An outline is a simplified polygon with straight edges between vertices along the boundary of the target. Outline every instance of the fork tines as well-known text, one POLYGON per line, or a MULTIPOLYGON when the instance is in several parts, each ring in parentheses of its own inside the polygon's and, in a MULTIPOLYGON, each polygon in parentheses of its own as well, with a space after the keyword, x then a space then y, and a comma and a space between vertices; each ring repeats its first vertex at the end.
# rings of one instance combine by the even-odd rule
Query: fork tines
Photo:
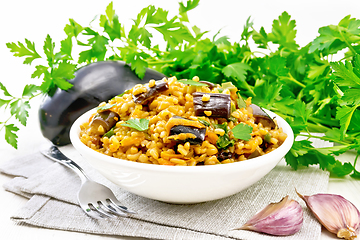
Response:
POLYGON ((113 218, 122 217, 126 217, 130 214, 136 214, 136 212, 130 210, 124 206, 122 206, 118 200, 110 199, 109 198, 105 200, 107 201, 98 201, 95 203, 89 203, 87 208, 85 209, 86 213, 92 217, 99 219, 113 218))

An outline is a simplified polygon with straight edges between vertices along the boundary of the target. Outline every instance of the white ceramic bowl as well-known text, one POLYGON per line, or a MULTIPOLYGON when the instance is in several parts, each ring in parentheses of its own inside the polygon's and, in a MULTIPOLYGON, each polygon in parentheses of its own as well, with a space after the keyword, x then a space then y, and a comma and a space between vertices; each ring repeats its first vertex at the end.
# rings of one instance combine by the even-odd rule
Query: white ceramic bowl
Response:
POLYGON ((82 156, 96 169, 105 177, 123 189, 143 197, 171 203, 196 203, 219 199, 235 194, 247 188, 259 180, 272 170, 290 149, 293 143, 294 137, 292 130, 286 121, 274 113, 267 111, 270 117, 276 117, 277 123, 288 136, 284 143, 277 149, 265 155, 244 161, 240 162, 219 165, 197 166, 174 166, 156 165, 133 162, 114 158, 97 152, 84 145, 79 139, 80 125, 88 120, 93 110, 87 112, 77 119, 70 130, 70 138, 73 145, 82 156))

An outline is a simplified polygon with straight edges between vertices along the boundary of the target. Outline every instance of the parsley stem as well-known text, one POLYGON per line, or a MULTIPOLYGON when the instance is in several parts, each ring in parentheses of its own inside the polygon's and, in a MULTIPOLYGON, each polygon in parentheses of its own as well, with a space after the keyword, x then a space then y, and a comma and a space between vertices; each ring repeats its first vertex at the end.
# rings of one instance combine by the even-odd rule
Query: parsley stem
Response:
POLYGON ((339 26, 337 26, 338 30, 338 31, 340 34, 342 38, 342 39, 354 55, 358 54, 357 53, 356 51, 352 46, 347 40, 344 36, 341 30, 340 30, 339 26))
POLYGON ((360 152, 358 151, 354 161, 354 164, 353 165, 356 171, 356 166, 357 162, 360 152))
MULTIPOLYGON (((329 127, 339 127, 338 121, 334 119, 327 120, 325 119, 321 119, 314 117, 310 116, 307 122, 308 128, 311 130, 309 131, 320 132, 325 132, 329 130, 329 127)), ((293 115, 284 113, 277 109, 272 108, 271 110, 273 111, 280 116, 285 119, 289 117, 293 119, 294 117, 293 115)))
POLYGON ((252 54, 252 56, 257 57, 255 54, 258 53, 258 54, 262 54, 263 56, 267 56, 267 54, 260 51, 253 51, 252 54))
POLYGON ((222 70, 222 68, 220 67, 212 66, 212 68, 219 71, 220 73, 222 70))
POLYGON ((316 124, 308 122, 307 125, 307 127, 308 131, 313 132, 324 133, 328 131, 329 129, 329 128, 324 126, 320 124, 316 124))
POLYGON ((6 125, 9 120, 10 122, 10 119, 15 115, 11 115, 8 119, 3 122, 2 123, 2 127, 0 128, 0 132, 3 130, 6 125))
POLYGON ((176 61, 174 60, 151 60, 146 62, 150 65, 166 64, 169 63, 173 63, 176 61))
POLYGON ((30 97, 29 97, 28 101, 29 99, 29 101, 38 96, 43 94, 43 92, 40 92, 30 97))
POLYGON ((309 138, 315 138, 327 141, 330 141, 335 142, 342 145, 347 145, 350 143, 342 141, 334 138, 330 138, 326 136, 321 136, 313 135, 310 133, 305 133, 307 134, 301 133, 297 135, 300 136, 301 136, 309 138))
POLYGON ((310 115, 309 120, 310 120, 315 123, 325 125, 331 127, 339 127, 339 121, 335 119, 332 118, 328 119, 322 119, 314 117, 311 117, 310 115))
POLYGON ((289 73, 289 77, 285 76, 287 77, 281 77, 281 79, 285 80, 289 80, 294 83, 301 87, 301 88, 305 88, 307 86, 305 85, 294 78, 291 74, 292 73, 289 73))

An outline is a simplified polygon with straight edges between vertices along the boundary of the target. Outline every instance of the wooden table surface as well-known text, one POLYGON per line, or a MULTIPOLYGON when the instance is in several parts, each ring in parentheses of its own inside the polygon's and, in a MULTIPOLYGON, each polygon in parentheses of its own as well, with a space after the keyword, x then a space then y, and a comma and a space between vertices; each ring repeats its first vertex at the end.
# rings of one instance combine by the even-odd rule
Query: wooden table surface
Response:
MULTIPOLYGON (((38 0, 24 1, 0 1, 0 68, 1 74, 0 80, 13 95, 20 94, 24 85, 33 82, 40 81, 31 79, 30 75, 34 71, 33 66, 22 65, 23 59, 15 58, 6 47, 6 42, 24 42, 25 38, 35 42, 36 47, 40 49, 47 34, 50 34, 56 43, 65 38, 63 28, 71 17, 84 26, 88 25, 95 15, 104 13, 109 1, 81 0, 70 0, 54 1, 38 0)), ((222 35, 229 35, 231 42, 240 39, 240 35, 247 18, 251 15, 254 22, 254 26, 257 30, 262 26, 270 32, 272 21, 276 18, 285 10, 297 21, 297 42, 302 46, 313 40, 317 35, 319 27, 331 24, 336 24, 344 17, 350 13, 353 17, 360 18, 360 1, 350 0, 336 1, 332 0, 326 1, 291 1, 281 0, 269 1, 265 0, 255 1, 238 1, 222 0, 220 6, 218 1, 202 0, 198 8, 189 15, 190 21, 203 30, 210 30, 213 36, 222 27, 222 35)), ((27 200, 7 191, 0 187, 0 203, 2 207, 0 217, 1 239, 35 239, 39 240, 58 239, 82 239, 86 240, 99 239, 135 239, 129 238, 96 235, 62 231, 26 226, 19 226, 10 220, 10 216, 23 206, 27 200)), ((31 103, 30 115, 27 126, 20 129, 18 151, 6 143, 4 139, 4 130, 0 136, 0 165, 14 157, 35 152, 39 144, 44 141, 39 129, 37 111, 41 98, 36 98, 31 103)), ((115 12, 120 16, 120 23, 129 23, 143 7, 147 6, 151 3, 168 10, 173 14, 177 11, 178 7, 177 1, 160 0, 156 1, 134 0, 136 1, 114 1, 115 12)), ((360 209, 360 182, 350 178, 331 178, 329 182, 328 192, 339 194, 351 201, 360 209)), ((338 157, 342 160, 346 161, 354 159, 355 154, 350 152, 338 157)), ((338 239, 334 236, 323 230, 321 239, 338 239)), ((0 174, 0 186, 12 178, 0 174)), ((0 122, 5 120, 6 115, 1 112, 0 122)))

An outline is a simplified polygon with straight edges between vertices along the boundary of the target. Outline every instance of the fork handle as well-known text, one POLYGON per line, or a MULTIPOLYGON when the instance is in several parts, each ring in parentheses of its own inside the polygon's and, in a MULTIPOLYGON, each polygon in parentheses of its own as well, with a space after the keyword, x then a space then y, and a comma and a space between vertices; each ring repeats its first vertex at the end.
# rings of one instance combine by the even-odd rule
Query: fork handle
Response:
POLYGON ((83 183, 89 179, 89 177, 87 176, 82 168, 72 160, 65 156, 55 145, 51 145, 50 147, 45 149, 41 149, 40 152, 45 156, 52 160, 60 163, 66 166, 76 172, 79 176, 82 182, 83 183))

